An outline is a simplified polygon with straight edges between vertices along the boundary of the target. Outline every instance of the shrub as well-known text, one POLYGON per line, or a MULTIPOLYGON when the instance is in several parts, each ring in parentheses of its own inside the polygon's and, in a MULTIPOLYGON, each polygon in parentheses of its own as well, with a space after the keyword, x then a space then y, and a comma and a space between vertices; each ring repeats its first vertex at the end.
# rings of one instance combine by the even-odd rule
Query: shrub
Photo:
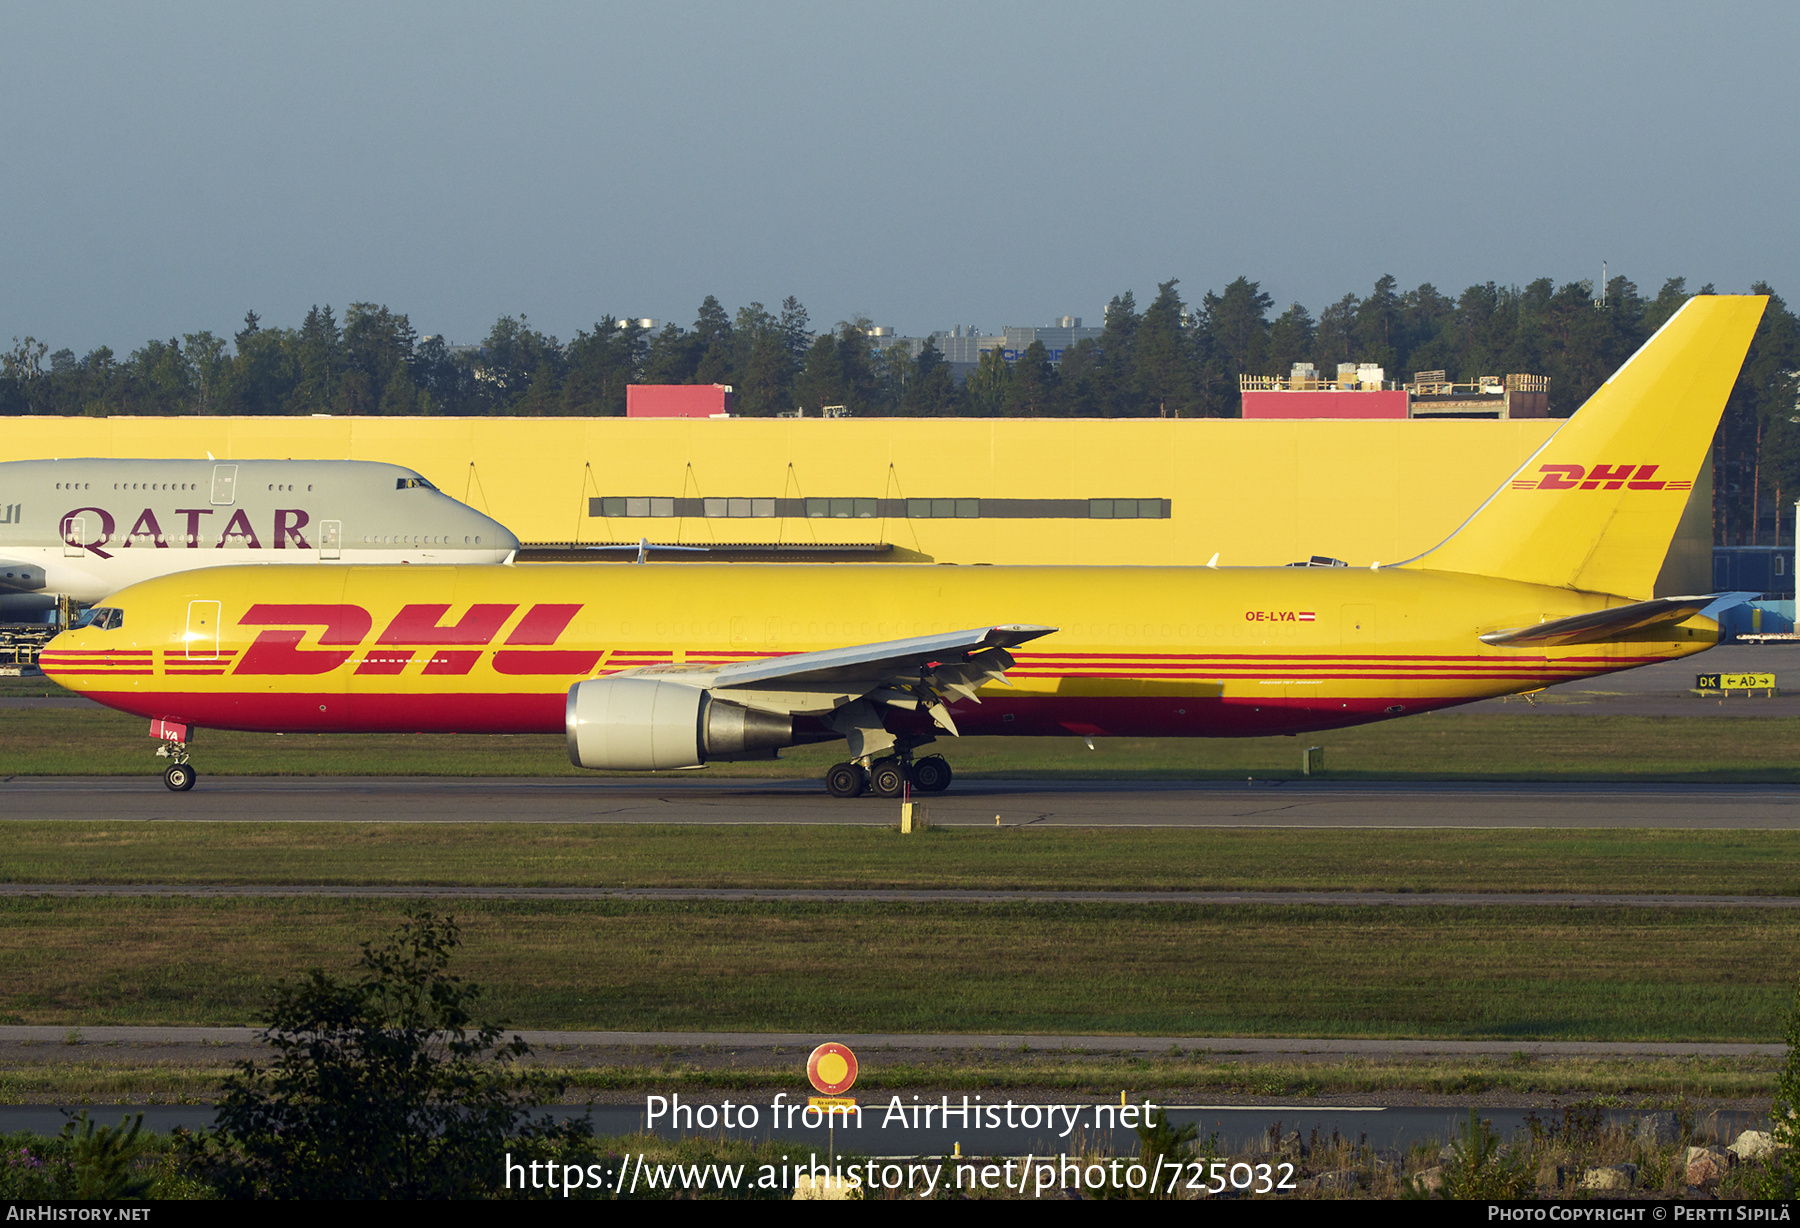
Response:
MULTIPOLYGON (((1467 1200, 1493 1200, 1519 1198, 1532 1188, 1534 1177, 1523 1154, 1509 1154, 1488 1122, 1484 1120, 1471 1108, 1468 1118, 1451 1142, 1452 1158, 1442 1167, 1441 1184, 1435 1192, 1441 1198, 1467 1200)), ((1406 1191, 1411 1197, 1423 1197, 1429 1192, 1414 1182, 1406 1191)))
POLYGON ((155 1171, 146 1171, 137 1162, 149 1149, 151 1139, 140 1135, 144 1114, 123 1118, 117 1127, 100 1127, 83 1112, 76 1119, 66 1123, 61 1137, 70 1147, 74 1181, 72 1197, 85 1200, 109 1200, 142 1198, 148 1195, 156 1179, 155 1171))
POLYGON ((1771 1134, 1778 1150, 1775 1156, 1766 1161, 1757 1192, 1762 1198, 1792 1200, 1796 1192, 1796 1149, 1800 1147, 1800 981, 1796 981, 1795 999, 1786 1022, 1785 1039, 1787 1046, 1786 1060, 1777 1077, 1774 1099, 1771 1108, 1771 1134))
POLYGON ((561 1094, 565 1084, 532 1075, 517 1063, 531 1051, 518 1036, 502 1044, 500 1026, 474 1023, 472 1011, 482 991, 445 970, 461 936, 455 921, 422 910, 410 915, 386 945, 362 944, 361 978, 344 981, 315 968, 296 983, 282 982, 271 994, 263 1037, 277 1055, 267 1067, 246 1061, 225 1082, 209 1151, 217 1184, 228 1196, 331 1199, 480 1197, 494 1193, 507 1150, 518 1158, 588 1136, 589 1125, 531 1118, 531 1108, 561 1094))

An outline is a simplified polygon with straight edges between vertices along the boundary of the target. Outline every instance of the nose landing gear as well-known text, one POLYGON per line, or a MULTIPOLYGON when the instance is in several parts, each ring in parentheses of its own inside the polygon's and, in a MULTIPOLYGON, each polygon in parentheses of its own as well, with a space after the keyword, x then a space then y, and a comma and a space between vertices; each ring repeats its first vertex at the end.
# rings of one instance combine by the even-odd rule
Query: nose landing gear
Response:
POLYGON ((193 789, 198 773, 190 764, 187 740, 190 728, 186 725, 158 718, 151 721, 151 736, 159 738, 162 743, 155 752, 157 757, 169 759, 170 763, 163 772, 164 784, 172 791, 187 791, 193 789))

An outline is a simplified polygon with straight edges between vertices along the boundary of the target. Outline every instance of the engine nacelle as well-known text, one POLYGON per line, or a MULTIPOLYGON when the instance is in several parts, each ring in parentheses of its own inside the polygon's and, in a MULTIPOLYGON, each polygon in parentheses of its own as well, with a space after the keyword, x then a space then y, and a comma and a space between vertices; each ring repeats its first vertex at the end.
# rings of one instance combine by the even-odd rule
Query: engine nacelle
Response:
POLYGON ((715 698, 710 692, 662 679, 638 677, 592 679, 575 684, 568 693, 565 724, 569 757, 577 767, 616 770, 652 770, 697 767, 713 758, 732 757, 793 744, 792 717, 761 712, 715 698))

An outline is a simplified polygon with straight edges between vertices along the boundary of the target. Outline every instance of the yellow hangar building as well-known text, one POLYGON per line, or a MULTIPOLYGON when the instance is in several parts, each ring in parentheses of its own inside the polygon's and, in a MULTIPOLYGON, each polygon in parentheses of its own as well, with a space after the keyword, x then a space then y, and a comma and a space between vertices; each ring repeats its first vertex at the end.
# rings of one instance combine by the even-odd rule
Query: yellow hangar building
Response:
MULTIPOLYGON (((647 541, 657 559, 995 564, 1200 565, 1267 566, 1324 557, 1359 566, 1408 559, 1444 539, 1544 443, 1561 421, 1545 419, 1276 420, 202 417, 18 418, 4 419, 0 458, 111 457, 323 458, 385 461, 416 469, 445 492, 502 521, 528 546, 521 560, 636 558, 632 550, 590 552, 593 546, 631 547, 647 541), (704 547, 706 552, 656 551, 657 546, 704 547)), ((1703 468, 1656 592, 1663 594, 1706 592, 1711 580, 1711 473, 1703 468)))

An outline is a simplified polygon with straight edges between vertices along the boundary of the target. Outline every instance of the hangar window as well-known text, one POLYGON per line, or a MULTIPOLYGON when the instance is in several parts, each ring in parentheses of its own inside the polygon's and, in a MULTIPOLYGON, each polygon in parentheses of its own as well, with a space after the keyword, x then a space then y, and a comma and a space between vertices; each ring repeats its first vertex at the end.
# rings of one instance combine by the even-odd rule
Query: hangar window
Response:
POLYGON ((1089 519, 1160 519, 1169 517, 1169 501, 1154 499, 1089 499, 1089 519))
POLYGON ((911 518, 979 518, 981 514, 980 499, 935 499, 907 499, 906 504, 906 517, 911 518))
MULTIPOLYGON (((596 501, 602 504, 598 514, 606 517, 650 518, 673 517, 675 513, 675 500, 671 498, 633 497, 608 497, 596 501)), ((595 514, 591 506, 589 514, 595 514)))
POLYGON ((702 500, 702 515, 707 518, 751 518, 775 516, 775 499, 729 498, 709 498, 702 500))
POLYGON ((876 518, 879 514, 879 501, 875 499, 859 498, 810 498, 805 500, 805 515, 810 518, 876 518))
POLYGON ((703 517, 711 519, 762 518, 867 519, 887 518, 944 519, 1063 520, 1088 519, 1119 520, 1171 519, 1172 500, 1155 498, 1106 499, 944 498, 870 498, 848 497, 766 498, 743 497, 691 498, 605 496, 589 498, 588 516, 631 518, 658 517, 703 517))

